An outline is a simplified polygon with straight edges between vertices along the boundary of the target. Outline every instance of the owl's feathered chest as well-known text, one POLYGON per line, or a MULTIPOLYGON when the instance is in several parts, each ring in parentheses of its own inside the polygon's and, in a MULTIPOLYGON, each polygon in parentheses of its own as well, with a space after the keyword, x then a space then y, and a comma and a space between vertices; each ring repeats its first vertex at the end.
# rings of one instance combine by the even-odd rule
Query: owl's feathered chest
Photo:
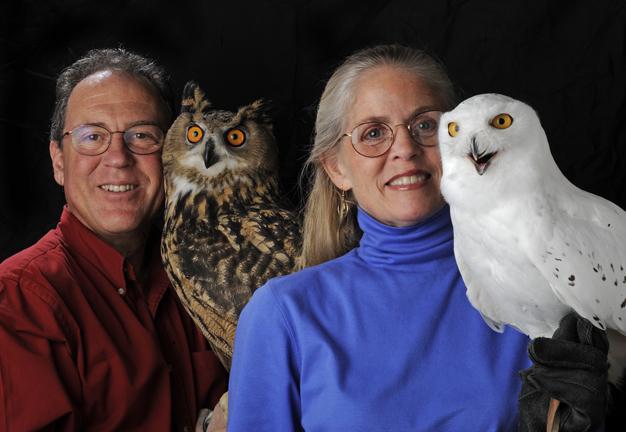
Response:
POLYGON ((254 176, 244 176, 229 172, 224 173, 217 177, 208 179, 192 173, 186 173, 182 175, 170 175, 166 172, 165 181, 166 203, 166 217, 184 216, 189 222, 197 218, 210 222, 215 222, 217 215, 229 212, 243 212, 248 206, 262 204, 271 206, 276 203, 278 196, 277 182, 274 174, 261 172, 254 176))
MULTIPOLYGON (((297 221, 293 214, 277 205, 278 197, 276 181, 270 176, 260 176, 256 179, 231 176, 220 179, 219 187, 198 187, 171 177, 166 184, 166 209, 162 253, 169 273, 193 281, 194 290, 209 291, 217 289, 231 292, 242 290, 241 301, 220 302, 225 309, 239 311, 250 293, 270 277, 292 270, 298 247, 299 231, 297 221)), ((212 295, 212 300, 223 299, 224 295, 212 295)))

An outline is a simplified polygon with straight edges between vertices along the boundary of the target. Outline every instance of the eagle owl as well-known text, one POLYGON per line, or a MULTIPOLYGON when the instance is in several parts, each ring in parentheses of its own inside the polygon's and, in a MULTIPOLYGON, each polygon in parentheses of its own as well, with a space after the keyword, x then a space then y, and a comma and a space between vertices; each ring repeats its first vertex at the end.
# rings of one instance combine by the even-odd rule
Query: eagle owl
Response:
POLYGON ((188 82, 184 89, 181 112, 167 133, 163 149, 163 162, 166 198, 164 227, 161 245, 161 253, 169 278, 187 310, 202 331, 225 367, 230 369, 237 318, 254 290, 270 278, 292 271, 299 244, 299 229, 296 216, 279 204, 277 148, 266 106, 260 99, 239 109, 236 113, 212 108, 203 91, 195 82, 188 82))

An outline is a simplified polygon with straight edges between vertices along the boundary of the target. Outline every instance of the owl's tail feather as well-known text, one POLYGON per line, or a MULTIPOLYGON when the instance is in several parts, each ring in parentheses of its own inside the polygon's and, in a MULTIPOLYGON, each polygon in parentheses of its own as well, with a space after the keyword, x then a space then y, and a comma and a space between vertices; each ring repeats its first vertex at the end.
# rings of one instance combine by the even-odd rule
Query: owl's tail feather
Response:
MULTIPOLYGON (((208 302, 203 300, 201 296, 194 295, 193 286, 189 290, 177 283, 172 283, 186 310, 196 324, 200 329, 206 338, 214 352, 227 371, 230 371, 234 344, 235 332, 237 324, 237 317, 235 314, 221 311, 208 302)), ((170 277, 171 281, 181 282, 183 286, 185 282, 180 279, 170 277)))
POLYGON ((231 366, 237 320, 222 313, 208 305, 203 303, 191 302, 187 308, 188 311, 196 324, 201 330, 211 346, 212 349, 227 371, 230 371, 231 366))

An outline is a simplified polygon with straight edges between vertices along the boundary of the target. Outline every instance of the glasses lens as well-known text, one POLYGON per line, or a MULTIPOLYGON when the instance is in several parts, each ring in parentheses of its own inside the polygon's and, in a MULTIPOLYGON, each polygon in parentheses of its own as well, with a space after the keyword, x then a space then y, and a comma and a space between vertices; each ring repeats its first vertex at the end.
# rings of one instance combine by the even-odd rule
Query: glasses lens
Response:
POLYGON ((102 127, 91 125, 85 125, 74 129, 71 133, 72 142, 75 148, 80 154, 89 155, 96 155, 105 151, 108 144, 110 135, 108 131, 102 127))
POLYGON ((389 126, 383 123, 373 122, 371 123, 365 123, 358 126, 352 132, 351 137, 353 146, 357 152, 366 157, 374 157, 384 154, 389 148, 393 140, 393 131, 389 126))
POLYGON ((441 111, 428 111, 417 115, 410 123, 410 128, 411 134, 416 141, 423 145, 436 145, 436 138, 439 122, 441 115, 441 111))
POLYGON ((164 135, 162 130, 158 126, 152 125, 137 125, 124 132, 124 140, 129 149, 136 154, 149 154, 158 151, 162 146, 164 135))

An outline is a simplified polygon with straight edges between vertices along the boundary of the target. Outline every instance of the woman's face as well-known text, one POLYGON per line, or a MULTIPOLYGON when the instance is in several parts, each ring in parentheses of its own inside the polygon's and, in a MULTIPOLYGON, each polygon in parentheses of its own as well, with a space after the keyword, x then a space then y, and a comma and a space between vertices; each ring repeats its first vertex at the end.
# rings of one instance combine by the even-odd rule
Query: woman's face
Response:
POLYGON ((411 138, 406 127, 394 125, 406 124, 416 112, 432 109, 441 109, 438 99, 424 83, 408 71, 387 66, 380 66, 364 72, 356 82, 354 102, 346 114, 346 132, 351 132, 355 126, 365 122, 376 121, 387 123, 394 129, 395 139, 390 149, 384 155, 374 158, 367 158, 357 153, 353 148, 349 137, 343 137, 337 145, 336 152, 323 161, 324 168, 335 185, 342 190, 351 190, 359 206, 382 223, 393 226, 406 226, 413 225, 439 210, 444 204, 440 191, 440 181, 442 171, 438 147, 421 147, 411 138))

